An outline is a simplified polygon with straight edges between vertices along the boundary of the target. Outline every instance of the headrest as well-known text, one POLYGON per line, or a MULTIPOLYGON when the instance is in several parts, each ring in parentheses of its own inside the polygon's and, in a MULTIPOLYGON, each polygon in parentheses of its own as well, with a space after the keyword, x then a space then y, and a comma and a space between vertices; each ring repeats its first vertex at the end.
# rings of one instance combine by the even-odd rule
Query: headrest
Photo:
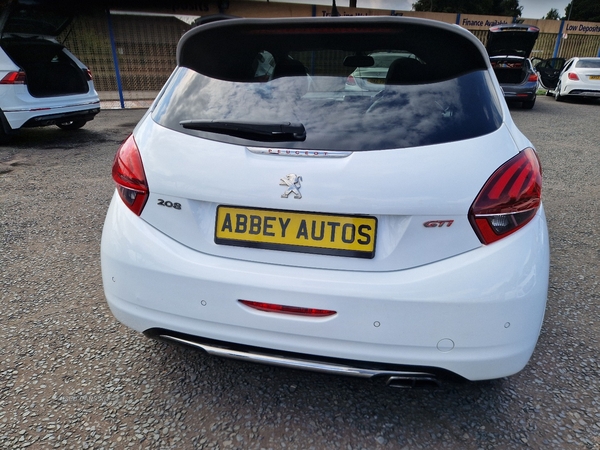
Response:
POLYGON ((429 77, 428 74, 427 66, 416 59, 412 58, 398 58, 392 62, 388 70, 386 78, 386 84, 418 84, 427 82, 429 77))

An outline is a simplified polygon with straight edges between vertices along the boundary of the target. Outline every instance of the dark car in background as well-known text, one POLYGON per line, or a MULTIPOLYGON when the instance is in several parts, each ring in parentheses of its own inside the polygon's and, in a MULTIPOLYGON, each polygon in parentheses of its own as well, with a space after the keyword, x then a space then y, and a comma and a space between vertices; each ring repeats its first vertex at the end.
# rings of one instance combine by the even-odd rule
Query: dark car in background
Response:
POLYGON ((538 85, 538 76, 529 58, 531 52, 539 34, 539 28, 534 26, 518 24, 492 26, 488 31, 487 49, 493 69, 504 92, 504 97, 507 102, 521 102, 523 109, 532 109, 535 104, 538 85))

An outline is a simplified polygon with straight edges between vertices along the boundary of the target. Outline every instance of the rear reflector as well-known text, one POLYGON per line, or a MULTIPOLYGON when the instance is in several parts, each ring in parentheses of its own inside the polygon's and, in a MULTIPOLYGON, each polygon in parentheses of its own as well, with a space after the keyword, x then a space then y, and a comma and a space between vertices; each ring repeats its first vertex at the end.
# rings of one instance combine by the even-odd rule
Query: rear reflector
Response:
POLYGON ((335 315, 336 311, 311 308, 299 307, 275 304, 245 300, 239 300, 239 302, 249 307, 262 311, 276 313, 315 317, 323 317, 335 315))

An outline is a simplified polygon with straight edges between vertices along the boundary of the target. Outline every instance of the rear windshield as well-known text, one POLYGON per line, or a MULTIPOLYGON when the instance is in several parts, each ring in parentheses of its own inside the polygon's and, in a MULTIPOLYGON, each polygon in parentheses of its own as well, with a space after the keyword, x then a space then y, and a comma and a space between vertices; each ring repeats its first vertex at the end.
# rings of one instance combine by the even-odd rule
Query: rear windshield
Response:
POLYGON ((497 129, 501 122, 500 108, 481 52, 469 41, 455 33, 431 27, 396 25, 358 27, 340 26, 285 27, 261 24, 246 26, 213 27, 206 31, 194 30, 184 37, 178 49, 179 65, 153 111, 154 120, 171 129, 208 139, 249 146, 283 148, 356 151, 410 147, 456 141, 484 135, 497 129))
POLYGON ((579 60, 576 64, 576 67, 581 68, 600 68, 600 58, 598 59, 579 60))

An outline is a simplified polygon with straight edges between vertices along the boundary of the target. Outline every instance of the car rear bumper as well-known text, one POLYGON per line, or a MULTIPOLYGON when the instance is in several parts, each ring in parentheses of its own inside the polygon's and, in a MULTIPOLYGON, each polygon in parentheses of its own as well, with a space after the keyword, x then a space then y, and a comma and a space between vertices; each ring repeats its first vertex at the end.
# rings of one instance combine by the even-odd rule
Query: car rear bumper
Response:
POLYGON ((70 121, 83 120, 87 122, 93 120, 96 114, 100 113, 100 106, 94 108, 85 110, 42 115, 33 117, 23 124, 21 128, 38 127, 59 124, 70 121))
POLYGON ((529 85, 523 85, 515 86, 505 85, 501 85, 504 95, 505 101, 531 101, 535 99, 538 86, 537 83, 532 83, 529 85))
POLYGON ((527 94, 523 93, 519 94, 507 94, 505 93, 504 97, 507 102, 518 102, 531 101, 535 99, 537 95, 529 93, 527 94))
POLYGON ((118 198, 112 201, 104 226, 101 251, 103 283, 108 304, 117 319, 131 328, 151 334, 157 329, 176 336, 184 335, 265 350, 266 354, 300 354, 303 360, 330 359, 369 362, 376 365, 397 366, 404 370, 428 368, 451 372, 471 380, 491 379, 511 375, 521 370, 530 358, 538 337, 546 304, 549 264, 548 236, 543 208, 529 225, 499 242, 442 261, 408 270, 388 272, 351 272, 265 264, 211 256, 190 249, 170 239, 127 210, 118 198), (312 318, 257 311, 239 303, 239 299, 337 311, 335 315, 323 318, 312 318))
POLYGON ((600 98, 600 90, 582 89, 573 89, 563 94, 565 95, 581 97, 600 98))
POLYGON ((37 103, 33 102, 28 103, 22 102, 15 106, 4 106, 3 112, 12 130, 16 130, 25 127, 32 127, 52 125, 72 120, 83 119, 87 121, 93 119, 96 114, 100 111, 100 101, 97 95, 86 95, 79 99, 72 99, 69 101, 57 102, 56 99, 40 100, 37 103))

